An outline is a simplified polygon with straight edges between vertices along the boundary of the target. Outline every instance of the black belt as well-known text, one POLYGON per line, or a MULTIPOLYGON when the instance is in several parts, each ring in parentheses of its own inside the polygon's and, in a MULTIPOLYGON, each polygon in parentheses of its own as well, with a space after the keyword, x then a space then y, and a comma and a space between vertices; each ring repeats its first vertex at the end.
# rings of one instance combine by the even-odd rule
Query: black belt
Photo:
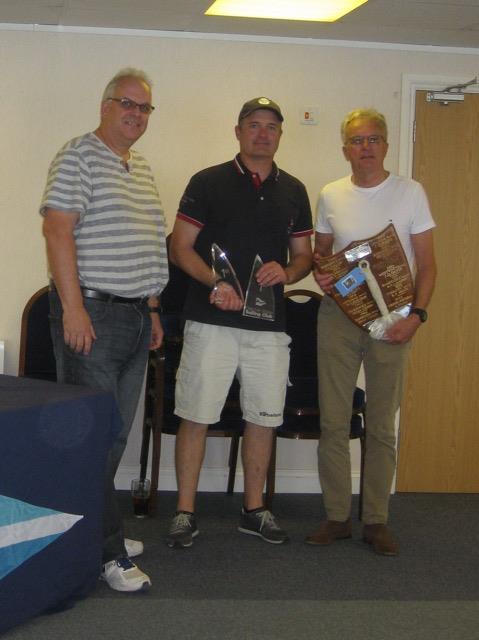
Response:
POLYGON ((118 303, 137 304, 146 304, 149 296, 132 298, 118 296, 111 294, 92 289, 81 287, 82 296, 85 298, 93 299, 106 302, 118 303))

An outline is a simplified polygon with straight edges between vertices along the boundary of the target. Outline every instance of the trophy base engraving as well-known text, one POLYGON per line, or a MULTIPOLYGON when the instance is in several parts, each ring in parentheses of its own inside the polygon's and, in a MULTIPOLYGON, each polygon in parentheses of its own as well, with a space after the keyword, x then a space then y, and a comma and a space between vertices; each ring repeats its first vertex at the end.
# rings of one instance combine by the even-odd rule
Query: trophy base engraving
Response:
POLYGON ((248 285, 243 312, 244 316, 250 317, 262 320, 271 321, 275 321, 275 307, 274 292, 272 287, 264 287, 258 284, 256 278, 256 274, 258 270, 264 263, 257 254, 252 268, 248 285))

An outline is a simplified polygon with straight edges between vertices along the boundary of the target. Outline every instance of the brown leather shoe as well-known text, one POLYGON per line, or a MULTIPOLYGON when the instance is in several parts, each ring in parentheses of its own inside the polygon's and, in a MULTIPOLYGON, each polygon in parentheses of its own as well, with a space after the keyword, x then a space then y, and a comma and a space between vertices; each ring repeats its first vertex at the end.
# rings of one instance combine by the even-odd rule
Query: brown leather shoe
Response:
POLYGON ((385 524, 369 524, 363 526, 363 540, 367 543, 372 545, 374 550, 377 554, 389 556, 396 556, 399 552, 399 545, 394 539, 392 533, 385 524))
POLYGON ((313 545, 328 545, 337 540, 351 538, 352 532, 351 520, 349 519, 344 522, 329 520, 321 521, 319 528, 305 539, 305 543, 313 545))

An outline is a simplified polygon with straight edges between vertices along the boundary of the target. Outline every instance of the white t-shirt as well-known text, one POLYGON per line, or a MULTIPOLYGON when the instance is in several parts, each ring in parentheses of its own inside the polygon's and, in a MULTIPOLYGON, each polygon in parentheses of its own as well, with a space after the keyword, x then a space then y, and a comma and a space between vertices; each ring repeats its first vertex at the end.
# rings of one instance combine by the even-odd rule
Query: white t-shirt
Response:
POLYGON ((414 253, 410 236, 421 233, 435 227, 426 195, 422 186, 417 182, 411 179, 391 174, 379 185, 369 188, 359 187, 353 184, 350 175, 326 185, 321 192, 317 207, 316 231, 320 233, 334 234, 333 253, 340 251, 352 242, 372 237, 393 222, 412 270, 414 269, 414 253))

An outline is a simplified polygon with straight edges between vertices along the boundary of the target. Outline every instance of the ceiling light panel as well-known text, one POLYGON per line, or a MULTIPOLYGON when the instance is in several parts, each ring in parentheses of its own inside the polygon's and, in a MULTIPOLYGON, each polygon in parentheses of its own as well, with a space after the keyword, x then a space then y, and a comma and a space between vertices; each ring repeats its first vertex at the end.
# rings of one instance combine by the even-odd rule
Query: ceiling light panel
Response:
POLYGON ((309 21, 333 22, 367 2, 367 0, 216 0, 205 13, 205 15, 273 19, 309 21))

